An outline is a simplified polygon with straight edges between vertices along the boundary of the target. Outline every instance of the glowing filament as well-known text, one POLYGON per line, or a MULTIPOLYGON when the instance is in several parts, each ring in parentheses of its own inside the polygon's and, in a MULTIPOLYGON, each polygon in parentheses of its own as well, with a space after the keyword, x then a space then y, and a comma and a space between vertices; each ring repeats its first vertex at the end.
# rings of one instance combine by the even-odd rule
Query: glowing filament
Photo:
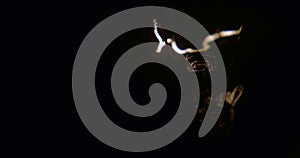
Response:
POLYGON ((163 40, 161 36, 159 34, 157 28, 158 27, 157 24, 156 19, 153 20, 154 24, 154 33, 159 42, 159 44, 156 50, 157 53, 160 53, 162 48, 167 44, 163 41, 163 40))
MULTIPOLYGON (((179 54, 183 54, 199 52, 204 52, 211 48, 210 47, 209 43, 216 40, 220 38, 237 35, 239 35, 242 29, 242 25, 238 30, 231 30, 223 31, 209 35, 203 40, 201 49, 193 49, 189 48, 185 49, 180 49, 177 45, 175 41, 169 38, 167 39, 167 43, 171 44, 172 47, 175 52, 179 54)), ((156 52, 160 53, 162 48, 166 45, 166 43, 159 34, 157 30, 157 28, 158 28, 156 19, 153 20, 154 24, 154 31, 155 35, 159 42, 159 44, 156 50, 156 52)))

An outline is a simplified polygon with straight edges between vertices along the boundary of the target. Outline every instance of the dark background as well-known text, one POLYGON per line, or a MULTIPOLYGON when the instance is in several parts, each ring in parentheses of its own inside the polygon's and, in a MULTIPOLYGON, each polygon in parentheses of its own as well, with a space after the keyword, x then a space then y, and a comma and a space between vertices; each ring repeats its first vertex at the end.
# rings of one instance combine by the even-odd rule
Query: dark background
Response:
MULTIPOLYGON (((259 156, 299 157, 300 144, 299 135, 299 126, 297 114, 297 93, 289 89, 297 89, 296 75, 298 71, 293 70, 298 67, 294 61, 296 52, 294 48, 297 44, 292 35, 298 28, 294 26, 295 10, 290 3, 275 3, 263 5, 257 2, 230 3, 213 1, 209 2, 175 1, 176 0, 156 1, 116 1, 112 0, 95 3, 82 2, 62 3, 54 2, 34 4, 33 9, 27 9, 18 16, 24 18, 25 30, 26 37, 36 39, 33 49, 38 51, 35 62, 31 67, 40 78, 33 81, 38 84, 37 96, 41 96, 37 102, 39 105, 30 122, 34 125, 32 129, 25 128, 29 135, 24 142, 24 152, 36 154, 41 153, 48 155, 83 156, 103 156, 107 154, 111 156, 154 156, 183 154, 187 156, 212 157, 220 156, 225 157, 236 157, 259 156), (234 60, 230 55, 222 54, 229 65, 233 82, 242 84, 246 87, 241 99, 232 131, 225 135, 218 135, 210 134, 203 138, 197 138, 197 129, 191 127, 178 139, 166 147, 154 151, 143 153, 129 153, 110 148, 96 139, 85 127, 77 114, 72 95, 72 68, 76 53, 83 39, 91 29, 104 19, 117 12, 133 7, 147 5, 157 5, 176 9, 190 15, 201 23, 210 33, 214 33, 217 29, 236 29, 242 24, 244 28, 239 41, 220 43, 225 52, 234 52, 234 60)), ((148 38, 153 41, 153 36, 148 38)))

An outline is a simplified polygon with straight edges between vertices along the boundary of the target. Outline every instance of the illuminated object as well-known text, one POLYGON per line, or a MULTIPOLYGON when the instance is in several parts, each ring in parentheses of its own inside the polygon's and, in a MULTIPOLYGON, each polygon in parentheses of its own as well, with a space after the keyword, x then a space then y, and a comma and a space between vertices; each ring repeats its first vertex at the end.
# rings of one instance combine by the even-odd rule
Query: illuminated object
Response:
MULTIPOLYGON (((173 40, 169 38, 167 39, 167 43, 170 44, 174 51, 179 54, 185 54, 189 53, 204 52, 211 48, 210 47, 209 43, 216 40, 220 38, 232 36, 237 35, 239 35, 242 29, 242 25, 238 30, 231 30, 223 31, 209 35, 203 40, 201 49, 195 49, 189 48, 185 49, 181 49, 177 46, 176 41, 173 40)), ((154 31, 155 35, 159 42, 156 52, 160 53, 162 48, 162 47, 166 45, 165 40, 164 42, 162 38, 159 34, 157 30, 157 23, 156 19, 153 20, 154 24, 154 31)))
POLYGON ((226 95, 226 102, 232 106, 230 107, 234 107, 236 103, 241 96, 244 88, 242 85, 239 85, 235 87, 232 92, 228 91, 226 95))
MULTIPOLYGON (((242 30, 242 26, 237 30, 226 30, 222 31, 209 35, 203 40, 201 49, 195 49, 189 48, 183 49, 179 48, 174 39, 168 38, 167 37, 166 43, 159 34, 157 29, 158 27, 156 19, 154 19, 154 33, 159 42, 158 46, 156 50, 157 53, 160 53, 162 49, 166 44, 170 44, 172 48, 176 53, 180 54, 185 55, 187 60, 189 60, 191 66, 188 70, 193 72, 198 71, 204 71, 206 67, 210 71, 214 69, 214 65, 209 62, 212 60, 206 60, 206 63, 201 63, 200 61, 191 59, 191 58, 195 58, 194 57, 193 53, 200 53, 208 51, 211 47, 209 44, 214 41, 221 38, 233 36, 238 35, 240 34, 242 30), (196 67, 201 67, 200 69, 196 67)), ((226 100, 225 101, 229 107, 229 116, 227 119, 232 123, 234 119, 234 108, 237 102, 240 98, 243 92, 244 88, 242 85, 238 85, 231 91, 227 91, 225 97, 223 92, 219 95, 212 98, 208 96, 205 104, 207 104, 208 105, 211 100, 213 100, 218 104, 216 105, 224 107, 223 106, 224 99, 226 100)), ((199 111, 203 116, 206 113, 207 109, 203 110, 205 109, 200 108, 199 111)), ((223 119, 217 126, 224 126, 224 124, 222 123, 223 119)), ((205 54, 203 54, 206 59, 208 58, 206 57, 214 58, 214 56, 205 56, 205 54)), ((201 121, 202 123, 202 118, 201 121)))
POLYGON ((163 46, 167 45, 166 44, 161 37, 158 32, 157 29, 158 26, 157 25, 156 19, 153 20, 154 24, 154 31, 155 35, 159 42, 159 44, 156 51, 158 53, 160 53, 163 46))
POLYGON ((244 89, 243 85, 239 84, 241 85, 236 86, 232 91, 228 90, 226 93, 225 98, 224 97, 224 93, 220 93, 220 94, 214 97, 209 96, 205 97, 204 98, 202 107, 201 108, 200 107, 198 111, 200 115, 200 122, 202 122, 204 120, 202 119, 207 111, 207 107, 206 107, 211 101, 216 102, 218 106, 227 106, 227 110, 225 111, 223 111, 223 116, 222 114, 216 125, 216 127, 221 128, 226 128, 226 126, 230 127, 230 124, 233 123, 234 119, 235 111, 235 106, 242 94, 244 89), (226 103, 227 104, 221 104, 224 102, 224 98, 226 103))

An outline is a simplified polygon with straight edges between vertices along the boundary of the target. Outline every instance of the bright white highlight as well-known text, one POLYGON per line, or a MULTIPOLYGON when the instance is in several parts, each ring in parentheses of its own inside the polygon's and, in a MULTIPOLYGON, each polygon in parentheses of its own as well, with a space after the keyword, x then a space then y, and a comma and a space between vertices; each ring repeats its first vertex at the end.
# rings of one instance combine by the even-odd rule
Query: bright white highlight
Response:
POLYGON ((153 20, 154 26, 154 33, 159 42, 159 44, 156 51, 158 53, 160 53, 162 48, 166 45, 165 40, 164 42, 161 36, 160 36, 157 30, 157 26, 158 28, 157 24, 156 19, 153 20))
POLYGON ((167 43, 171 44, 171 46, 175 52, 179 53, 177 54, 181 54, 192 53, 194 50, 190 48, 189 48, 182 50, 178 47, 175 41, 169 38, 167 39, 167 43))
MULTIPOLYGON (((169 38, 167 39, 167 43, 170 44, 174 51, 179 54, 183 54, 199 52, 204 52, 210 49, 210 47, 209 43, 216 40, 220 38, 232 36, 237 35, 239 35, 242 29, 242 25, 238 30, 231 30, 223 31, 209 35, 203 40, 201 49, 193 49, 189 48, 185 49, 181 49, 177 46, 176 41, 173 40, 169 38)), ((155 35, 159 42, 156 52, 160 53, 162 48, 166 45, 165 40, 164 42, 162 38, 159 34, 157 30, 157 28, 158 28, 156 19, 153 20, 154 24, 154 31, 155 35)))
POLYGON ((203 40, 202 44, 203 48, 199 49, 198 52, 203 52, 208 50, 209 49, 210 49, 209 43, 216 40, 220 38, 232 36, 237 35, 239 35, 242 29, 242 25, 238 30, 231 30, 223 31, 216 33, 213 34, 208 36, 203 40))

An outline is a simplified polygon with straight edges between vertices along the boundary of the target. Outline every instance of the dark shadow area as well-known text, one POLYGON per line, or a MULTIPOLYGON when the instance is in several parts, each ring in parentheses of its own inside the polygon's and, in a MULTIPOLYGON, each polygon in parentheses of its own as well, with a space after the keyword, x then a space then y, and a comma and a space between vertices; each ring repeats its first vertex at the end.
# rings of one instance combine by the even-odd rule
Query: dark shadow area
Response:
MULTIPOLYGON (((49 116, 49 127, 47 126, 52 135, 44 139, 51 144, 51 149, 45 148, 40 150, 50 153, 59 153, 69 156, 83 155, 87 157, 109 155, 113 157, 118 156, 145 156, 156 157, 164 155, 175 155, 184 154, 190 157, 260 157, 264 156, 271 157, 289 157, 293 158, 299 155, 299 124, 298 110, 293 110, 296 105, 297 96, 284 88, 289 87, 296 87, 293 80, 295 72, 291 75, 287 71, 297 63, 289 65, 285 58, 296 58, 286 55, 294 50, 284 47, 295 43, 287 40, 286 32, 290 32, 293 28, 284 25, 289 17, 278 13, 280 9, 269 7, 270 11, 266 11, 264 6, 259 6, 248 2, 231 4, 216 2, 199 2, 167 0, 163 1, 155 0, 147 1, 105 1, 96 3, 76 2, 65 4, 49 4, 45 18, 51 21, 51 26, 48 32, 49 36, 53 37, 51 46, 58 46, 58 50, 52 52, 58 61, 52 67, 57 68, 56 79, 59 83, 56 94, 63 98, 54 115, 49 116), (229 122, 232 113, 229 105, 223 109, 223 114, 216 126, 209 134, 202 138, 197 137, 203 115, 200 109, 188 130, 175 141, 165 147, 154 151, 143 153, 132 153, 116 150, 102 143, 89 132, 78 116, 73 100, 71 83, 73 63, 81 43, 90 30, 104 19, 115 13, 129 8, 148 5, 163 6, 176 9, 185 13, 197 20, 207 29, 210 34, 223 30, 237 30, 242 24, 243 28, 241 35, 217 40, 216 43, 222 55, 225 64, 227 76, 227 91, 233 91, 239 84, 244 87, 243 93, 234 107, 234 120, 229 122), (67 87, 66 91, 59 89, 63 87, 67 87), (284 30, 284 33, 275 31, 284 30)), ((137 69, 130 80, 130 91, 135 101, 143 105, 149 103, 148 89, 151 84, 159 82, 167 86, 168 97, 166 105, 160 112, 148 118, 141 118, 129 116, 118 107, 113 99, 110 89, 110 82, 111 70, 118 58, 127 50, 140 43, 156 41, 152 28, 134 30, 124 34, 113 41, 99 61, 104 67, 98 67, 95 79, 99 101, 103 103, 104 111, 109 115, 110 119, 121 127, 135 131, 147 131, 157 129, 170 121, 176 112, 180 98, 180 87, 172 72, 167 68, 158 64, 146 64, 137 69), (153 71, 151 67, 155 67, 157 71, 153 71)), ((200 107, 206 103, 210 92, 209 77, 206 70, 197 74, 200 81, 201 95, 200 107)), ((158 30, 165 36, 171 35, 177 39, 180 47, 193 47, 187 40, 180 36, 167 30, 158 30)), ((200 55, 195 53, 190 62, 203 59, 200 55)), ((174 55, 170 60, 176 60, 176 55, 174 55)), ((163 20, 157 23, 164 24, 163 20)))

